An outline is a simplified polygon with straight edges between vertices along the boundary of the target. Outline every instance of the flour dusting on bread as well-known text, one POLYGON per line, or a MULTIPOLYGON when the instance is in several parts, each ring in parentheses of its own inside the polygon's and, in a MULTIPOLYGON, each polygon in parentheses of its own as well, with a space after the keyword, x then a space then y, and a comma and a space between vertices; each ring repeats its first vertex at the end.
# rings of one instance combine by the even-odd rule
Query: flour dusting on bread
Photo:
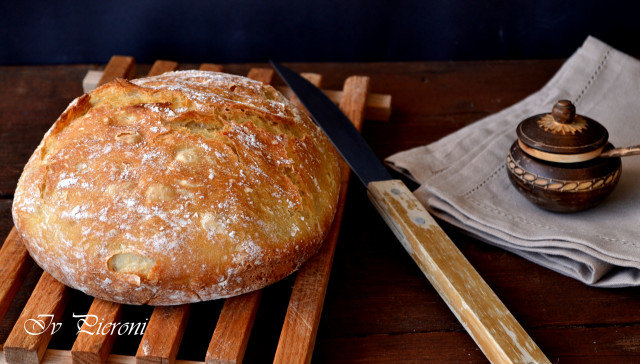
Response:
POLYGON ((15 224, 32 256, 45 270, 64 283, 100 298, 123 303, 165 305, 228 297, 260 288, 290 274, 318 249, 333 219, 340 185, 337 156, 331 144, 309 118, 272 87, 244 77, 206 71, 179 71, 131 81, 118 79, 74 100, 47 133, 26 166, 16 191, 13 208, 15 224))

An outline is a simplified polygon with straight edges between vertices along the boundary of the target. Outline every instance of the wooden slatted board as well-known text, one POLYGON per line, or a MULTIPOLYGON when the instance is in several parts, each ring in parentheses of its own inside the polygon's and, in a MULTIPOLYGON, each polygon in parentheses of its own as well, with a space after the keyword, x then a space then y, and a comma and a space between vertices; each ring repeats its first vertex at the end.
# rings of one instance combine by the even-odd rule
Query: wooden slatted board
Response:
MULTIPOLYGON (((160 306, 154 308, 135 356, 127 356, 110 354, 116 336, 79 333, 70 351, 46 349, 52 336, 51 331, 38 335, 28 335, 24 328, 31 319, 44 314, 53 315, 55 321, 59 323, 71 291, 44 271, 2 348, 0 362, 17 363, 58 362, 89 363, 203 363, 175 359, 190 315, 190 305, 160 306)), ((311 360, 317 331, 342 218, 350 172, 345 162, 341 161, 341 189, 337 213, 320 252, 310 259, 297 273, 277 346, 274 363, 305 363, 311 360)), ((225 300, 203 361, 207 363, 237 363, 242 361, 261 299, 261 290, 225 300)), ((353 76, 346 80, 342 91, 324 90, 327 95, 335 101, 360 131, 364 119, 389 120, 391 96, 369 93, 369 77, 353 76)), ((0 250, 0 320, 5 316, 16 294, 33 263, 22 243, 14 227, 0 250)), ((135 59, 124 56, 113 56, 101 74, 97 86, 117 78, 132 78, 135 74, 135 59)), ((123 306, 95 298, 86 314, 98 316, 104 322, 116 322, 122 317, 123 306)), ((273 69, 252 68, 246 76, 270 85, 274 77, 273 69)), ((177 62, 158 60, 153 65, 147 75, 157 75, 177 69, 177 62)), ((322 75, 306 72, 305 77, 317 86, 321 87, 322 75)), ((201 64, 200 70, 222 71, 224 67, 214 64, 201 64)), ((299 104, 288 88, 278 87, 281 92, 299 104)))

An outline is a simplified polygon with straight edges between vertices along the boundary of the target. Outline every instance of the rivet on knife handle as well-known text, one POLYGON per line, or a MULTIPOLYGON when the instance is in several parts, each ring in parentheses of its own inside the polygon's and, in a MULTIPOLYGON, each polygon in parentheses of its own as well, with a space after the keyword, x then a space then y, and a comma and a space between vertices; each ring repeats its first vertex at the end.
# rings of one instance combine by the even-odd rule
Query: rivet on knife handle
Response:
POLYGON ((489 360, 494 363, 550 363, 546 357, 491 289, 405 185, 399 179, 372 182, 367 185, 369 197, 402 244, 489 360))

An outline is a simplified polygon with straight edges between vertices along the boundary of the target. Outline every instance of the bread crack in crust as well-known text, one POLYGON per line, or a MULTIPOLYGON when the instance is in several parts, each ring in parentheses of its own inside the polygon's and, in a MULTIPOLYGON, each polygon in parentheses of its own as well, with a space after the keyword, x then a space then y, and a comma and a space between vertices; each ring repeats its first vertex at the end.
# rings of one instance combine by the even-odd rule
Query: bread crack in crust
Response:
POLYGON ((27 164, 17 186, 12 210, 15 225, 32 257, 46 271, 63 283, 101 299, 129 304, 169 305, 234 296, 261 288, 290 274, 318 250, 332 222, 337 203, 340 177, 337 155, 331 143, 309 118, 272 87, 240 76, 204 71, 179 71, 131 81, 118 79, 74 100, 49 130, 27 164))

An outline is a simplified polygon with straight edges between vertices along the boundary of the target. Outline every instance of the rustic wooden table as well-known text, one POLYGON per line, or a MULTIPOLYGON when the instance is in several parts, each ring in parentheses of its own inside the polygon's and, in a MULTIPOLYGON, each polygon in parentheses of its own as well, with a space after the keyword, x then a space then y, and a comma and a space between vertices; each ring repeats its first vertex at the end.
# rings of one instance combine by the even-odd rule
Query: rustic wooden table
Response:
MULTIPOLYGON (((313 357, 314 361, 485 361, 482 354, 371 206, 361 185, 352 178, 339 242, 313 357)), ((366 121, 363 134, 381 159, 398 151, 432 142, 478 119, 507 107, 540 88, 557 70, 562 62, 558 60, 532 61, 445 62, 349 64, 327 63, 290 64, 295 70, 324 74, 324 88, 339 90, 346 76, 356 74, 371 75, 371 91, 394 95, 391 122, 366 121)), ((552 362, 640 361, 640 289, 598 289, 589 287, 465 235, 455 228, 444 225, 445 230, 542 349, 552 362)), ((62 66, 0 66, 0 236, 6 237, 12 225, 10 207, 15 184, 25 163, 47 129, 71 100, 82 93, 81 82, 88 69, 99 69, 103 65, 66 65, 62 66)), ((254 363, 273 356, 292 283, 290 278, 265 290, 245 359, 254 363)), ((9 313, 0 324, 0 343, 4 342, 39 274, 34 267, 9 313)), ((190 359, 192 353, 204 351, 194 338, 210 329, 205 320, 194 320, 187 329, 179 357, 190 359)), ((68 329, 52 340, 50 347, 69 350, 74 329, 68 329)), ((116 341, 115 352, 130 354, 136 344, 116 341)), ((252 65, 225 65, 225 71, 244 75, 252 65)), ((74 292, 80 305, 69 309, 87 309, 91 301, 74 292)), ((201 309, 199 314, 216 315, 209 312, 214 304, 201 309)), ((145 74, 149 67, 138 66, 138 74, 145 74)))

